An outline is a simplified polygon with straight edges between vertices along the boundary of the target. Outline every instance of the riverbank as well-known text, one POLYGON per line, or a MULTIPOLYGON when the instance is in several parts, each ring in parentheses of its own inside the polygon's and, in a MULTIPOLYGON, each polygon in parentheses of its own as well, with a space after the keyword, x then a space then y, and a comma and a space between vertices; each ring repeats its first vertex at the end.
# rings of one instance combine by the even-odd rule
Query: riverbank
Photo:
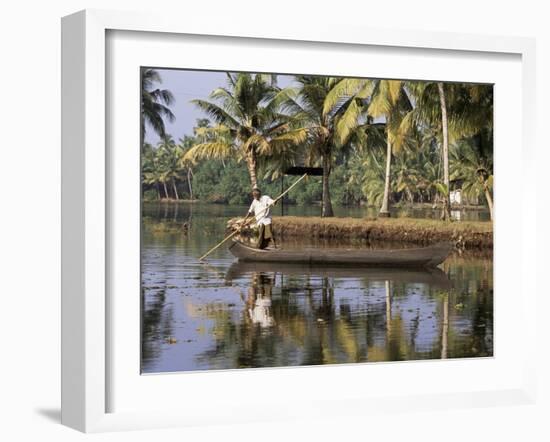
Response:
MULTIPOLYGON (((274 234, 283 238, 288 237, 306 237, 312 239, 331 239, 397 242, 425 245, 443 241, 449 241, 454 243, 457 249, 468 250, 491 249, 493 245, 493 227, 491 222, 466 221, 456 222, 445 222, 438 220, 403 218, 345 218, 335 217, 331 218, 286 216, 284 217, 273 217, 274 234)), ((233 218, 227 223, 230 230, 238 218, 233 218)))

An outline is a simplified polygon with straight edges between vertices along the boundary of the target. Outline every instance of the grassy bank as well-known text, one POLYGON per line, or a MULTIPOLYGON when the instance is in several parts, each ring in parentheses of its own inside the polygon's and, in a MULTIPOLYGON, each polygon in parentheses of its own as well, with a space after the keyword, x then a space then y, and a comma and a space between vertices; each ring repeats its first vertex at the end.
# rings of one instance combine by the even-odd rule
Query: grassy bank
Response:
POLYGON ((403 242, 414 244, 425 245, 441 241, 450 241, 456 244, 456 248, 469 250, 493 248, 493 228, 491 222, 445 222, 438 220, 403 218, 381 218, 377 219, 302 217, 286 216, 273 218, 274 233, 283 237, 307 237, 313 239, 334 239, 403 242))

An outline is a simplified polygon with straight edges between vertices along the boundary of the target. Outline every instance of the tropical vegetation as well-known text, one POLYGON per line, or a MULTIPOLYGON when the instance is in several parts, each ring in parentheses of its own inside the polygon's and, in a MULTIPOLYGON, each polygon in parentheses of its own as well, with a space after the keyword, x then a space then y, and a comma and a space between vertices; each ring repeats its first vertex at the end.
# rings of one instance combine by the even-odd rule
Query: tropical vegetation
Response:
POLYGON ((174 98, 172 93, 168 90, 154 87, 163 82, 157 70, 146 68, 141 71, 141 137, 144 141, 147 125, 151 126, 156 133, 161 136, 165 136, 165 119, 171 122, 176 118, 169 107, 174 103, 174 98))
POLYGON ((391 205, 424 204, 439 208, 443 219, 450 219, 452 192, 461 190, 463 203, 487 206, 493 218, 493 90, 491 85, 296 75, 287 87, 279 87, 276 75, 240 73, 226 73, 226 83, 212 91, 207 99, 193 99, 191 103, 205 115, 197 121, 192 133, 176 141, 166 131, 165 122, 173 122, 174 116, 170 108, 175 99, 170 92, 159 88, 162 79, 156 70, 142 70, 142 135, 149 126, 161 139, 154 146, 144 140, 142 146, 142 192, 145 200, 195 200, 219 203, 242 204, 248 201, 251 187, 259 185, 272 195, 280 194, 280 179, 291 166, 322 167, 322 178, 308 177, 288 198, 288 203, 303 204, 321 203, 322 216, 334 216, 333 205, 367 205, 379 207, 380 216, 389 216, 391 205))

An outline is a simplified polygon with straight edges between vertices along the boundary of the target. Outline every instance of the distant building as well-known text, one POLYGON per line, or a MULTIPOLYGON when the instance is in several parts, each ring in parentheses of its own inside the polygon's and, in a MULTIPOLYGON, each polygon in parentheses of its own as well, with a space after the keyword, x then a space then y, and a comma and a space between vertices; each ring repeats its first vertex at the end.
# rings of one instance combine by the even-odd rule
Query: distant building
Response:
POLYGON ((461 189, 457 189, 450 192, 450 203, 459 205, 462 204, 462 194, 461 189))

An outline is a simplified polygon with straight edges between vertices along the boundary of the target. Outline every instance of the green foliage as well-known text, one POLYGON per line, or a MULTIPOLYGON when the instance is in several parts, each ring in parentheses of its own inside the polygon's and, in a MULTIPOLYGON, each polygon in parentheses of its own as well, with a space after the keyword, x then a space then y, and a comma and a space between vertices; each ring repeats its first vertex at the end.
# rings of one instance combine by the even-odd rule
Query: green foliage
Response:
POLYGON ((320 183, 320 179, 312 177, 306 181, 308 182, 301 181, 295 188, 291 195, 289 196, 287 201, 290 203, 294 203, 300 205, 310 205, 321 200, 322 196, 322 189, 320 183))
POLYGON ((362 165, 361 155, 353 151, 353 154, 342 160, 340 164, 336 165, 331 175, 330 180, 331 196, 334 203, 347 206, 359 205, 364 200, 366 195, 363 194, 362 187, 364 172, 362 165))
POLYGON ((221 180, 221 176, 224 170, 223 166, 221 161, 203 161, 195 169, 193 177, 193 185, 196 198, 200 200, 211 202, 224 202, 225 195, 224 192, 220 192, 217 186, 221 180))
POLYGON ((256 185, 258 165, 293 157, 297 147, 305 142, 307 137, 306 129, 293 124, 292 117, 281 112, 281 102, 287 97, 276 85, 276 78, 270 75, 241 73, 227 73, 227 87, 220 87, 211 92, 209 101, 198 99, 191 101, 217 124, 212 127, 208 125, 198 128, 195 132, 198 141, 186 154, 184 159, 191 162, 202 160, 223 159, 231 158, 246 162, 252 185, 256 185))
POLYGON ((243 164, 238 164, 233 160, 231 160, 223 171, 221 178, 216 187, 216 191, 221 194, 225 195, 225 203, 237 205, 246 204, 250 202, 250 183, 246 169, 243 164))
POLYGON ((157 192, 153 189, 149 189, 143 192, 143 200, 146 201, 153 201, 157 199, 157 192))
POLYGON ((446 185, 442 183, 438 182, 437 181, 434 185, 436 189, 441 195, 445 195, 448 193, 448 189, 446 185))
POLYGON ((146 127, 145 123, 149 124, 159 136, 165 137, 165 125, 164 120, 173 121, 175 117, 169 107, 174 101, 174 97, 170 91, 157 88, 156 85, 162 83, 162 79, 157 71, 153 69, 143 69, 141 73, 141 134, 143 139, 146 131, 146 127))
POLYGON ((493 168, 492 145, 492 131, 483 131, 475 137, 464 139, 455 144, 451 150, 450 154, 451 170, 451 178, 461 183, 464 194, 471 199, 477 201, 481 199, 486 202, 487 198, 491 198, 493 190, 493 168))
MULTIPOLYGON (((433 82, 351 79, 299 75, 292 86, 281 90, 277 85, 275 76, 256 74, 228 74, 227 84, 214 90, 208 100, 192 100, 213 122, 205 118, 198 120, 194 132, 176 142, 166 133, 156 147, 145 143, 142 148, 142 186, 144 199, 197 199, 208 202, 228 204, 249 204, 251 183, 258 183, 264 194, 275 196, 281 193, 281 176, 286 168, 294 165, 327 166, 329 197, 324 195, 320 177, 310 177, 298 185, 284 201, 291 204, 309 205, 323 202, 323 206, 332 204, 330 200, 339 205, 380 205, 384 197, 387 145, 392 149, 388 201, 394 204, 425 203, 437 204, 451 190, 460 188, 468 201, 492 203, 493 169, 492 86, 445 83, 449 133, 450 189, 443 183, 441 113, 437 84, 433 82)), ((142 96, 151 101, 142 107, 142 118, 162 135, 164 126, 159 123, 172 118, 168 105, 174 101, 171 94, 155 86, 161 79, 155 71, 145 71, 142 77, 142 96)), ((295 179, 286 177, 285 188, 295 179)))

